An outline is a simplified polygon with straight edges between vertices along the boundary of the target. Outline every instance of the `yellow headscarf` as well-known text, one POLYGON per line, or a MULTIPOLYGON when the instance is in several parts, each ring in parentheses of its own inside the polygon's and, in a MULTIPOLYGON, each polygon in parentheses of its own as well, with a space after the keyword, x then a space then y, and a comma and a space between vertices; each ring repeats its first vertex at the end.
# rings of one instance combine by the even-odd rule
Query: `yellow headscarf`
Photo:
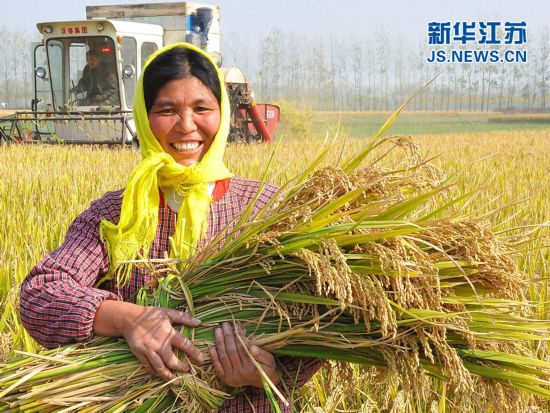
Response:
POLYGON ((141 148, 142 160, 131 174, 123 196, 120 220, 116 225, 104 219, 100 222, 100 235, 106 245, 110 260, 110 270, 105 279, 116 279, 120 286, 130 280, 132 265, 129 261, 142 257, 147 258, 152 243, 155 237, 158 222, 159 188, 171 189, 184 196, 177 216, 176 229, 170 240, 171 256, 184 259, 190 257, 206 230, 208 209, 212 199, 208 192, 208 183, 227 178, 233 175, 222 162, 230 124, 230 109, 222 74, 210 56, 199 48, 187 43, 176 43, 158 50, 148 60, 140 75, 134 97, 133 113, 141 148), (184 166, 176 163, 172 156, 165 152, 151 131, 145 105, 143 85, 143 74, 150 63, 162 54, 176 47, 181 47, 195 51, 205 56, 215 69, 220 83, 221 94, 220 111, 220 124, 211 146, 201 161, 191 166, 184 166))

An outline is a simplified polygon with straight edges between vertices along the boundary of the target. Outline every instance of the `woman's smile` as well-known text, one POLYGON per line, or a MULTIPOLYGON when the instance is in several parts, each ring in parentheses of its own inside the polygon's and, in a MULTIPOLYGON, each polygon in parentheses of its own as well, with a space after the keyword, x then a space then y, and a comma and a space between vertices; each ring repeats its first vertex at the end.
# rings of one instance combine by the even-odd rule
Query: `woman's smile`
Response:
POLYGON ((204 143, 196 141, 195 141, 192 141, 188 142, 184 142, 172 143, 171 146, 177 151, 183 153, 192 153, 198 150, 201 145, 204 143))

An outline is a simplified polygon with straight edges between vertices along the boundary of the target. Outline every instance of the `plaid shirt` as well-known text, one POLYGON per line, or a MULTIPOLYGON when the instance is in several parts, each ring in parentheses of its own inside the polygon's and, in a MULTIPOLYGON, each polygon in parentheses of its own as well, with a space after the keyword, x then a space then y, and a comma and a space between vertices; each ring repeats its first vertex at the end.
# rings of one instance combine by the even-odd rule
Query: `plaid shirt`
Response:
MULTIPOLYGON (((123 190, 106 193, 101 199, 94 201, 89 209, 77 217, 69 228, 64 243, 56 250, 46 255, 38 265, 32 269, 21 286, 21 300, 20 311, 22 324, 43 347, 52 348, 73 342, 86 342, 93 337, 93 320, 98 307, 105 300, 115 300, 134 301, 135 294, 144 283, 151 281, 151 276, 145 268, 134 267, 130 282, 122 287, 115 286, 113 282, 103 284, 101 289, 94 287, 98 280, 109 270, 109 259, 105 246, 99 235, 99 223, 104 218, 116 224, 119 220, 123 190)), ((211 239, 240 215, 257 194, 260 182, 232 177, 227 191, 221 198, 210 205, 207 234, 204 242, 211 239)), ((176 214, 168 207, 160 204, 156 235, 149 254, 150 259, 162 258, 169 249, 169 237, 175 232, 176 214)), ((242 393, 224 403, 219 412, 270 412, 269 403, 261 389, 247 388, 242 393)), ((282 357, 278 360, 288 372, 283 381, 291 388, 293 383, 303 384, 318 370, 320 363, 318 359, 282 357)), ((257 213, 274 195, 277 188, 267 184, 255 205, 253 213, 257 213)), ((289 408, 281 406, 282 412, 290 412, 289 408)))

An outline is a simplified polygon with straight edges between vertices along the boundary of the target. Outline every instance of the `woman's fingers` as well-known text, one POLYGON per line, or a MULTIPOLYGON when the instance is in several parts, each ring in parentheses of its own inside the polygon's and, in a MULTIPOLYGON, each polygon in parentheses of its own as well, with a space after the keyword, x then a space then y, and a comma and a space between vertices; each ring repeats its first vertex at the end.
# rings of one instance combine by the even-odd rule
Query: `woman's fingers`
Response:
POLYGON ((173 351, 169 348, 164 348, 158 353, 166 366, 168 368, 173 371, 185 372, 189 371, 189 364, 179 359, 173 351))
POLYGON ((271 367, 275 367, 275 361, 273 355, 267 351, 255 345, 251 345, 249 348, 250 353, 254 356, 255 360, 259 362, 261 365, 271 367))
POLYGON ((251 361, 250 359, 249 352, 256 360, 256 356, 257 356, 260 349, 258 346, 251 344, 246 335, 246 330, 240 323, 235 326, 235 338, 240 344, 239 348, 242 360, 250 365, 251 361), (247 351, 242 347, 246 347, 247 351))
POLYGON ((204 360, 202 353, 196 348, 190 340, 177 331, 173 329, 173 336, 171 342, 172 346, 182 351, 190 357, 194 361, 201 364, 204 360))
POLYGON ((123 334, 129 345, 131 350, 141 362, 146 370, 167 380, 174 378, 174 372, 183 372, 189 370, 189 364, 177 357, 174 349, 179 349, 187 355, 192 362, 202 363, 204 359, 203 355, 190 340, 186 338, 173 328, 173 324, 181 324, 189 326, 196 326, 200 324, 199 320, 192 318, 190 314, 170 309, 136 306, 137 310, 129 324, 129 328, 125 328, 123 334))
MULTIPOLYGON (((247 337, 246 338, 246 333, 245 329, 241 324, 237 324, 235 329, 236 333, 240 338, 239 342, 243 343, 247 348, 249 353, 258 361, 263 364, 264 361, 270 361, 270 353, 261 349, 261 348, 254 344, 250 343, 247 337)), ((246 354, 248 361, 249 356, 246 354)))
POLYGON ((172 324, 179 324, 184 325, 190 327, 195 327, 200 326, 201 322, 198 318, 193 318, 189 313, 175 310, 173 309, 164 309, 169 319, 172 324))
POLYGON ((224 380, 225 376, 225 372, 217 352, 216 347, 212 346, 211 346, 209 350, 209 353, 215 370, 216 374, 219 379, 224 380))
POLYGON ((248 360, 246 354, 240 341, 237 336, 237 331, 233 329, 231 325, 227 322, 222 323, 222 329, 224 334, 225 346, 226 351, 229 358, 231 362, 233 368, 238 368, 241 366, 245 365, 248 360))
POLYGON ((166 366, 160 355, 154 352, 150 352, 152 353, 147 354, 148 361, 149 361, 156 374, 165 380, 170 380, 175 377, 171 370, 166 366))
MULTIPOLYGON (((189 364, 179 359, 176 354, 172 351, 172 347, 170 345, 166 345, 155 351, 149 351, 145 353, 137 353, 136 356, 144 366, 147 371, 153 375, 157 375, 166 380, 170 380, 175 377, 174 372, 185 372, 189 371, 189 364)), ((202 361, 202 354, 199 353, 200 358, 202 361)), ((179 335, 179 333, 175 333, 174 336, 179 335)), ((197 355, 193 357, 197 360, 197 355)), ((188 346, 185 343, 183 347, 188 346)), ((184 337, 180 337, 185 341, 184 337)), ((196 350, 194 346, 190 345, 196 350)))
POLYGON ((238 336, 236 338, 242 345, 242 343, 249 348, 249 342, 246 336, 246 332, 244 327, 239 323, 237 323, 235 329, 235 335, 238 336), (239 339, 239 337, 240 337, 240 341, 239 339))
POLYGON ((225 344, 225 337, 222 328, 215 328, 215 338, 217 355, 221 365, 224 371, 232 371, 232 365, 227 352, 225 344))
POLYGON ((144 355, 138 353, 134 355, 138 358, 138 359, 147 372, 152 375, 156 375, 156 373, 149 361, 144 355))
POLYGON ((223 323, 222 326, 215 330, 215 347, 210 348, 210 355, 217 376, 227 384, 233 387, 246 386, 251 386, 262 388, 263 384, 260 373, 253 362, 250 355, 262 365, 262 369, 275 384, 279 382, 276 371, 276 365, 274 357, 268 352, 255 345, 250 343, 246 336, 245 329, 238 323, 233 329, 229 323, 223 323))

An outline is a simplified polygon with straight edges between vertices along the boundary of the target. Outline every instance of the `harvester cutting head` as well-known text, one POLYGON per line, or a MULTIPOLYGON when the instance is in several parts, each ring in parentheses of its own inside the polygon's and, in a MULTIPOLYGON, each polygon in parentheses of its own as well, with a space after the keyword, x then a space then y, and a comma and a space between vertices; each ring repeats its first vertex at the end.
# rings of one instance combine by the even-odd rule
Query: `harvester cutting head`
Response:
POLYGON ((269 104, 256 104, 254 100, 254 95, 247 80, 241 70, 235 67, 221 68, 223 75, 231 106, 231 130, 229 138, 229 142, 239 142, 246 143, 266 141, 264 142, 271 142, 278 125, 280 113, 280 109, 277 105, 269 104))

